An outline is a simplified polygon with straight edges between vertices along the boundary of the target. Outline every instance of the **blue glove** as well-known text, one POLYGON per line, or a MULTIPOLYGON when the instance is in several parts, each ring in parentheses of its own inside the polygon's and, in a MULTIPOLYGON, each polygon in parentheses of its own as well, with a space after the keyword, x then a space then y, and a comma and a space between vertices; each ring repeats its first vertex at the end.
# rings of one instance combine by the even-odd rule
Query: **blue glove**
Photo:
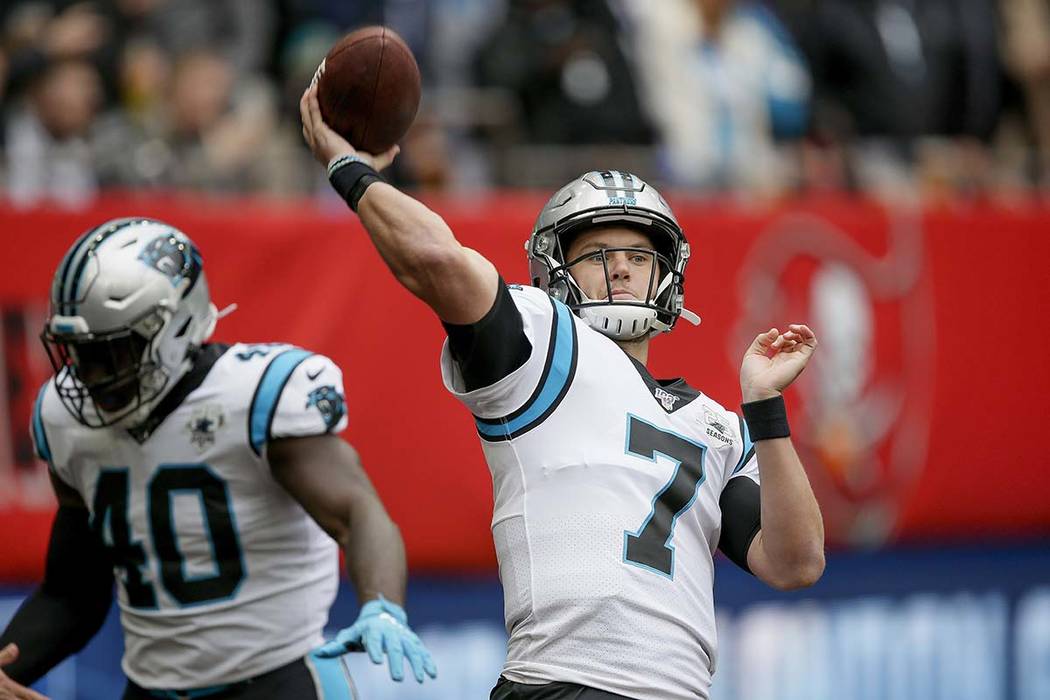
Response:
POLYGON ((403 663, 406 656, 418 683, 424 682, 424 672, 432 678, 436 678, 437 670, 433 659, 419 638, 407 625, 407 615, 403 609, 380 595, 378 599, 370 601, 363 606, 357 619, 352 626, 339 632, 335 639, 315 650, 313 654, 321 658, 330 658, 342 655, 359 645, 363 646, 374 664, 382 664, 384 651, 389 659, 390 676, 399 683, 404 677, 403 663))

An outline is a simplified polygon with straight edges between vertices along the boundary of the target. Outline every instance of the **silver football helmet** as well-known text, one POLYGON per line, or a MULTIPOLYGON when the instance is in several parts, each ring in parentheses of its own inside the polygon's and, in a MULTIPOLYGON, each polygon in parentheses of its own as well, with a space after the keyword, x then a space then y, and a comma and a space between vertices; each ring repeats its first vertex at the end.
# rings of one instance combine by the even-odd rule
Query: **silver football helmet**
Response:
POLYGON ((690 248, 681 228, 663 197, 652 187, 635 175, 619 171, 592 171, 582 175, 558 190, 541 210, 526 246, 532 283, 566 304, 594 329, 616 340, 630 340, 671 330, 680 316, 696 325, 700 318, 684 308, 684 268, 690 256, 690 248), (606 254, 621 249, 607 248, 601 251, 608 293, 604 299, 589 299, 571 275, 571 267, 596 254, 592 252, 573 260, 565 259, 572 241, 586 229, 609 225, 627 226, 645 233, 652 242, 657 261, 652 274, 659 276, 645 300, 614 300, 606 254))
POLYGON ((111 220, 84 233, 65 254, 56 271, 50 292, 50 312, 41 336, 56 374, 55 384, 63 405, 79 422, 91 428, 112 425, 132 428, 144 421, 154 407, 192 366, 192 354, 212 334, 219 313, 211 302, 199 252, 187 235, 167 224, 143 217, 111 220))

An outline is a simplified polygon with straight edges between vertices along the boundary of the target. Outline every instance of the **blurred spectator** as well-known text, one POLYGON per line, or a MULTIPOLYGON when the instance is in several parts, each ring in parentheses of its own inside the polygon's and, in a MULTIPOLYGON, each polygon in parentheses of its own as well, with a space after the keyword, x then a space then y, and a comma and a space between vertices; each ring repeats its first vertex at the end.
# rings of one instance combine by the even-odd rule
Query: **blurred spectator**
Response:
POLYGON ((129 118, 140 124, 156 124, 163 120, 166 96, 171 84, 171 74, 173 69, 171 57, 158 44, 148 39, 136 39, 129 42, 124 48, 118 72, 120 83, 120 103, 129 118))
POLYGON ((449 156, 449 146, 445 131, 432 112, 422 108, 415 121, 401 142, 403 154, 395 161, 390 174, 392 181, 410 189, 415 189, 425 193, 446 191, 451 187, 454 175, 452 162, 449 156))
POLYGON ((48 60, 82 58, 94 61, 100 68, 111 94, 117 93, 116 78, 126 44, 138 40, 149 40, 171 56, 199 49, 220 50, 238 74, 257 72, 267 67, 272 52, 275 14, 271 3, 258 0, 111 0, 104 2, 57 0, 24 0, 8 9, 5 16, 5 38, 12 61, 12 79, 38 71, 48 60))
POLYGON ((107 120, 100 149, 105 155, 99 167, 107 184, 129 187, 154 187, 204 190, 210 192, 243 192, 269 189, 268 176, 276 170, 267 145, 275 127, 274 93, 269 83, 243 76, 237 81, 235 69, 222 53, 205 49, 194 50, 178 58, 169 70, 164 54, 149 44, 130 45, 123 72, 123 91, 129 108, 107 120))
MULTIPOLYGON (((421 2, 417 0, 281 0, 280 5, 282 18, 285 23, 284 29, 290 33, 296 33, 300 25, 310 25, 325 24, 335 29, 340 36, 355 29, 369 25, 383 25, 391 28, 401 36, 412 50, 422 73, 424 84, 431 83, 430 59, 431 28, 435 6, 440 4, 440 0, 421 2)), ((287 40, 282 37, 281 44, 287 40)))
POLYGON ((385 0, 282 0, 281 4, 284 16, 293 27, 303 23, 324 23, 332 26, 341 34, 361 26, 384 23, 385 7, 387 3, 385 0))
POLYGON ((27 98, 9 113, 4 128, 6 151, 6 182, 9 197, 18 204, 31 204, 45 197, 71 204, 83 202, 95 194, 97 187, 94 157, 91 140, 93 123, 102 101, 101 79, 94 65, 84 60, 69 59, 51 63, 28 90, 27 98))
POLYGON ((476 58, 476 72, 480 86, 505 89, 520 100, 525 141, 544 144, 645 143, 651 142, 651 131, 640 109, 631 69, 619 43, 620 24, 605 0, 511 0, 503 22, 481 48, 476 58))
POLYGON ((807 69, 786 30, 768 10, 754 3, 734 0, 662 0, 658 5, 636 0, 629 5, 635 24, 635 45, 646 108, 657 125, 670 178, 679 185, 703 188, 743 187, 771 193, 790 186, 793 174, 784 155, 775 148, 775 140, 801 137, 806 127, 810 85, 807 69))
POLYGON ((332 23, 320 20, 309 20, 296 25, 282 38, 277 59, 277 68, 281 79, 280 88, 280 110, 281 114, 298 123, 299 117, 299 101, 303 92, 330 48, 343 36, 344 32, 332 23))
POLYGON ((1 177, 21 202, 55 195, 74 202, 101 187, 198 188, 223 192, 303 194, 326 189, 302 144, 297 100, 324 53, 344 32, 369 23, 392 25, 411 45, 424 74, 424 95, 418 122, 402 142, 404 153, 389 175, 402 186, 439 190, 488 185, 543 186, 605 161, 692 189, 779 193, 801 182, 812 189, 939 195, 984 191, 994 181, 1000 194, 1022 194, 1032 178, 1050 185, 1050 0, 521 0, 43 0, 0 1, 1 177))
POLYGON ((480 49, 496 29, 503 25, 507 12, 508 0, 435 0, 430 31, 432 37, 430 61, 434 69, 435 82, 442 86, 466 87, 474 84, 473 62, 480 49))
POLYGON ((996 22, 992 0, 824 0, 814 3, 807 22, 802 25, 803 46, 812 67, 817 93, 815 128, 819 139, 836 144, 860 140, 853 166, 862 185, 875 187, 892 186, 907 190, 912 186, 911 168, 921 159, 931 181, 945 177, 944 164, 964 167, 955 172, 962 182, 978 176, 987 163, 980 143, 989 139, 996 125, 1001 101, 996 22), (933 140, 917 150, 915 139, 924 136, 945 136, 963 140, 933 140))
POLYGON ((1 12, 2 44, 9 59, 10 88, 13 93, 25 89, 54 62, 74 59, 93 60, 111 37, 108 24, 90 3, 49 2, 36 0, 9 5, 1 12))
POLYGON ((999 0, 1003 25, 1003 51, 1005 64, 1014 79, 1018 81, 1023 91, 1028 112, 1028 123, 1036 148, 1038 177, 1043 187, 1050 187, 1050 0, 999 0))
POLYGON ((278 86, 278 120, 268 145, 278 165, 266 186, 270 192, 308 194, 329 188, 323 172, 318 170, 303 141, 299 111, 299 100, 327 52, 344 33, 336 24, 320 19, 310 19, 291 26, 282 38, 277 58, 278 86))
POLYGON ((234 74, 249 74, 261 71, 267 67, 274 47, 275 13, 272 2, 260 0, 111 0, 103 5, 118 37, 118 51, 128 40, 146 38, 154 41, 161 49, 174 56, 202 50, 220 52, 234 74))

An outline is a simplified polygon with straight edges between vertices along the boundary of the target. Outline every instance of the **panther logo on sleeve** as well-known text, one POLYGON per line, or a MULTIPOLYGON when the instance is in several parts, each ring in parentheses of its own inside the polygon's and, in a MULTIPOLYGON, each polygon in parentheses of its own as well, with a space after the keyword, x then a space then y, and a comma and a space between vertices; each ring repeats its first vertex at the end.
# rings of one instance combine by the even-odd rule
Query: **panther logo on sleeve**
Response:
POLYGON ((306 408, 316 407, 321 414, 327 429, 332 429, 342 418, 345 412, 345 402, 343 397, 331 384, 314 389, 308 396, 306 408))

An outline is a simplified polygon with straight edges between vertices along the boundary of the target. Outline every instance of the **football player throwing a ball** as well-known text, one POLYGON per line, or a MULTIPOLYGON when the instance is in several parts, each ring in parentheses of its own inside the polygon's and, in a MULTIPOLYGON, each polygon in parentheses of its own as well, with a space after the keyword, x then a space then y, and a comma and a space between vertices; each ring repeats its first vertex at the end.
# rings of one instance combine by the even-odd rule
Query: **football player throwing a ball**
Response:
POLYGON ((323 123, 313 87, 301 99, 304 135, 318 161, 328 166, 330 182, 357 213, 373 243, 400 283, 432 308, 449 334, 440 359, 445 387, 471 411, 494 482, 493 534, 505 599, 508 656, 491 698, 498 700, 707 699, 716 657, 713 581, 715 549, 778 590, 810 586, 824 572, 823 528, 819 509, 791 440, 782 394, 805 367, 818 343, 814 333, 802 323, 758 333, 744 353, 740 371, 742 415, 729 411, 679 379, 658 381, 646 368, 650 342, 682 319, 699 321, 684 308, 684 272, 692 250, 668 205, 652 187, 632 174, 613 170, 588 172, 559 189, 540 212, 527 244, 530 286, 507 285, 486 257, 460 244, 438 214, 383 181, 379 173, 397 155, 396 147, 382 154, 360 153, 323 123))

